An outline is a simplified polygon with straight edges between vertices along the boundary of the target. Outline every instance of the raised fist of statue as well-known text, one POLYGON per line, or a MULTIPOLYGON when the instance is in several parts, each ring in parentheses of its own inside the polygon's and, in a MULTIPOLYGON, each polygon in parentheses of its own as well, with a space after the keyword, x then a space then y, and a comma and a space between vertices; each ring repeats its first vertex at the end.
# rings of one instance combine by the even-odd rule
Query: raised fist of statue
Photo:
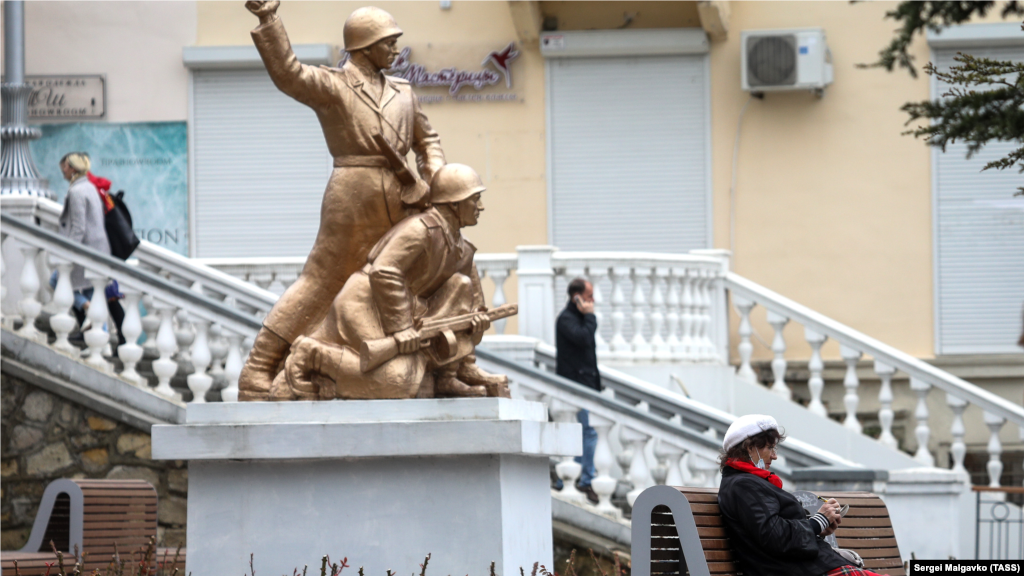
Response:
POLYGON ((279 5, 279 0, 247 0, 244 5, 249 11, 259 17, 261 24, 270 20, 276 15, 276 11, 279 5))

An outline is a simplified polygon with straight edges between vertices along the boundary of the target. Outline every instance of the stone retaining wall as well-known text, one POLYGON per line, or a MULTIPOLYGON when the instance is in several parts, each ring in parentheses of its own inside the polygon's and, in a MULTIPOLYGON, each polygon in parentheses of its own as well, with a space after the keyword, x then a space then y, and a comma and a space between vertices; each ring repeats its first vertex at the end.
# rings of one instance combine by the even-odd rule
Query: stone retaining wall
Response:
POLYGON ((28 539, 43 492, 51 480, 62 478, 140 479, 151 483, 158 491, 158 546, 174 547, 185 542, 187 479, 187 464, 183 461, 152 461, 149 433, 109 419, 96 412, 3 373, 0 377, 0 398, 2 402, 2 422, 0 426, 0 476, 2 483, 0 490, 0 550, 20 549, 28 539))

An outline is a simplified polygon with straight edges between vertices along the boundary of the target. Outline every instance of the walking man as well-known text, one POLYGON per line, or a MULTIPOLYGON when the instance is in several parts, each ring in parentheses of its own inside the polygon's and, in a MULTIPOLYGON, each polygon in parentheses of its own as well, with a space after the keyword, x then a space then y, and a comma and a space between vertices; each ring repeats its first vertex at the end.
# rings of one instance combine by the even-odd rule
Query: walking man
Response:
POLYGON ((292 343, 319 324, 348 277, 365 265, 371 247, 405 216, 419 211, 434 173, 445 164, 438 135, 430 125, 407 81, 383 75, 398 54, 397 39, 403 33, 389 13, 371 6, 355 10, 345 22, 343 32, 345 47, 351 58, 340 68, 318 67, 300 64, 293 51, 277 10, 279 2, 250 0, 246 6, 261 22, 251 35, 269 74, 279 90, 315 110, 335 165, 323 198, 319 232, 299 278, 284 293, 266 317, 239 379, 239 401, 267 400, 271 384, 292 343), (403 184, 382 145, 374 139, 384 138, 400 159, 411 150, 416 154, 419 177, 414 183, 403 184))
MULTIPOLYGON (((597 365, 595 335, 598 326, 594 310, 593 285, 580 277, 570 281, 567 289, 569 300, 564 310, 559 314, 556 324, 556 374, 598 391, 602 390, 597 365)), ((585 494, 590 502, 596 504, 599 498, 590 485, 596 473, 594 467, 594 454, 597 442, 597 433, 589 424, 589 412, 582 408, 576 415, 583 428, 583 455, 575 459, 583 467, 576 487, 585 494)))

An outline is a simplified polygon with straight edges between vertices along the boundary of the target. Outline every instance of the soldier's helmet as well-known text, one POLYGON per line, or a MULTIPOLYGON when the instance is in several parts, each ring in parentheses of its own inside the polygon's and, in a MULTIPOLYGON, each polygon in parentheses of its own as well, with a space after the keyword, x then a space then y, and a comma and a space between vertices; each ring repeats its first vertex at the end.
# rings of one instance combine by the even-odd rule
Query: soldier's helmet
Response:
POLYGON ((470 167, 464 164, 452 163, 444 165, 434 176, 431 183, 431 202, 435 204, 459 202, 474 195, 486 189, 479 175, 470 167))
POLYGON ((381 40, 386 38, 403 34, 392 15, 381 9, 374 7, 362 7, 351 13, 344 24, 343 37, 346 51, 351 52, 368 47, 381 40))

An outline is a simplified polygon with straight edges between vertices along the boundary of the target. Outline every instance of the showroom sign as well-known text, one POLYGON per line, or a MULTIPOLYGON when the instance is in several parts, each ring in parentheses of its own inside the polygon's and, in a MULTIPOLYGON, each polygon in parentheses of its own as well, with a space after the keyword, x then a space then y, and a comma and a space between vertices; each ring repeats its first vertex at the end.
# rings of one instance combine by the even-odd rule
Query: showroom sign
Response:
POLYGON ((105 78, 101 75, 73 76, 53 75, 55 76, 26 76, 25 81, 34 88, 28 102, 28 114, 30 119, 60 118, 91 119, 103 118, 105 114, 105 78))

